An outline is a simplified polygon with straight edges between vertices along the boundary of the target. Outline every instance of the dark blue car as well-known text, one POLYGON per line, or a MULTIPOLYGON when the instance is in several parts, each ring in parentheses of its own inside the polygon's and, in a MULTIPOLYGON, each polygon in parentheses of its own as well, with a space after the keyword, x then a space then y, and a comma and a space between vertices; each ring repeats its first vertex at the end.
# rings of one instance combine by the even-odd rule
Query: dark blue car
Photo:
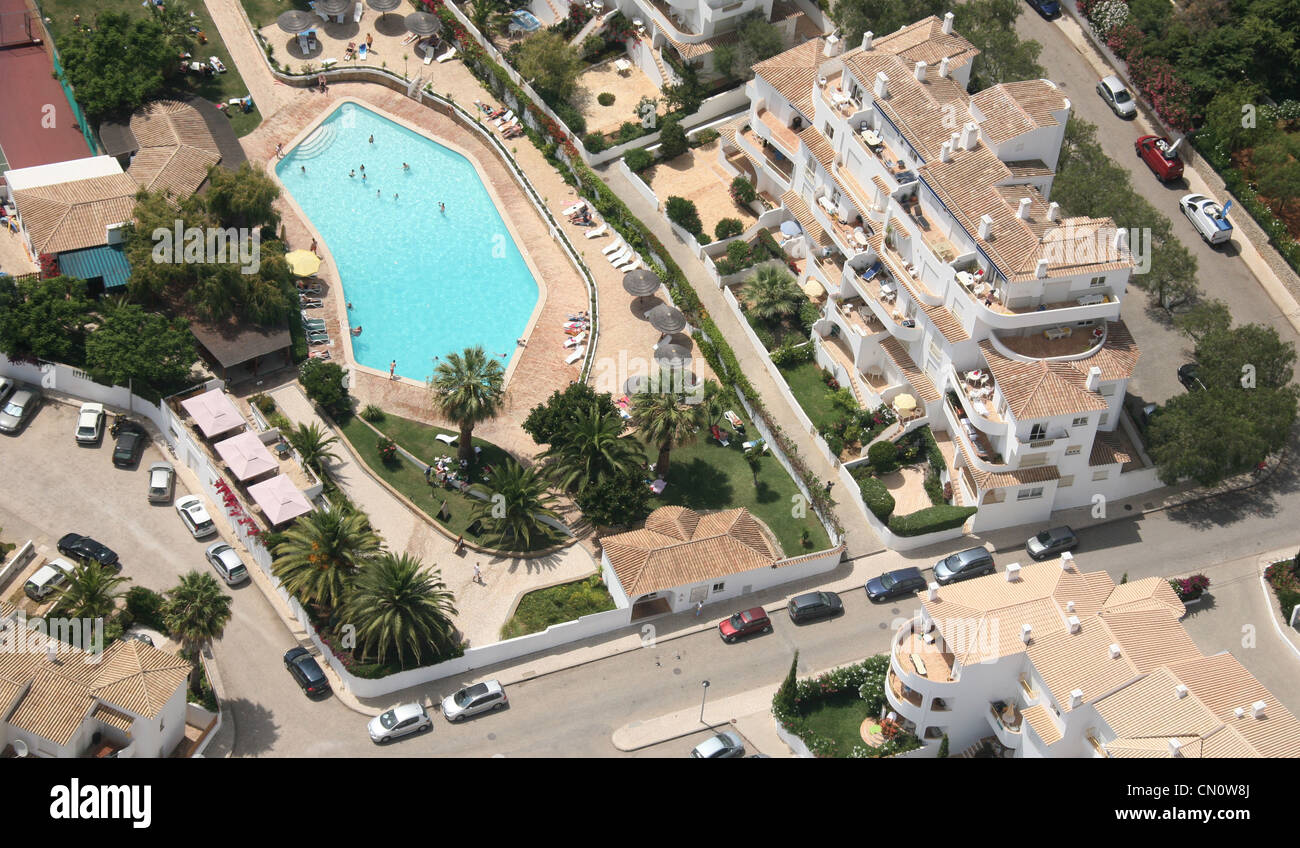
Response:
POLYGON ((925 590, 927 583, 920 570, 914 566, 893 571, 871 579, 867 582, 865 588, 870 600, 875 602, 897 597, 913 595, 917 592, 925 590))
POLYGON ((1046 19, 1051 19, 1057 17, 1061 11, 1059 3, 1055 0, 1027 0, 1028 3, 1046 19))

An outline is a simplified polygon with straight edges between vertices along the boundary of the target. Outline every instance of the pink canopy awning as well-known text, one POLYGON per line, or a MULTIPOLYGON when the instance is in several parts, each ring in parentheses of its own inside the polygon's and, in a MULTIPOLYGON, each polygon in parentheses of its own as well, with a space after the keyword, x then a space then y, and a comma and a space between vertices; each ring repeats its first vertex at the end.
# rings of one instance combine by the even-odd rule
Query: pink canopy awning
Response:
POLYGON ((215 389, 184 401, 180 404, 192 418, 202 434, 209 438, 243 426, 246 422, 229 398, 220 390, 215 389))
POLYGON ((240 481, 253 479, 278 469, 278 463, 255 433, 247 431, 213 445, 215 450, 240 481))
POLYGON ((313 510, 312 504, 302 492, 298 490, 286 475, 281 474, 248 487, 248 492, 258 506, 262 509, 271 525, 277 525, 313 510))

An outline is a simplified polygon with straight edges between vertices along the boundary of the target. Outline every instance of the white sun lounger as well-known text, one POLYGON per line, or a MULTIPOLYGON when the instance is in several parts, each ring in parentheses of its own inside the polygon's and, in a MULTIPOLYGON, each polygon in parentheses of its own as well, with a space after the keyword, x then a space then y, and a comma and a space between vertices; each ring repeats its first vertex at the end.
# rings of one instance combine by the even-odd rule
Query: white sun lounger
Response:
POLYGON ((565 363, 571 365, 581 360, 585 356, 586 350, 586 346, 581 346, 576 351, 566 358, 565 363))
POLYGON ((409 45, 421 37, 416 33, 411 33, 402 41, 402 45, 405 46, 409 45))
POLYGON ((583 331, 582 333, 569 339, 564 342, 564 346, 567 348, 571 347, 575 347, 585 342, 587 338, 587 332, 583 331))
POLYGON ((616 266, 626 261, 630 256, 632 252, 630 248, 625 245, 623 250, 620 251, 609 258, 610 264, 616 266))
POLYGON ((606 224, 602 223, 601 225, 585 233, 586 238, 590 239, 599 237, 604 235, 609 228, 606 224))
POLYGON ((616 241, 603 249, 601 252, 607 256, 611 255, 621 248, 625 246, 621 241, 616 241))
POLYGON ((639 256, 634 256, 633 261, 629 264, 621 268, 616 269, 624 273, 641 268, 641 261, 639 256))
POLYGON ((560 215, 567 216, 575 214, 585 203, 585 201, 580 200, 569 207, 561 211, 560 215))
POLYGON ((454 46, 450 48, 443 54, 437 58, 437 62, 442 63, 451 60, 455 55, 458 49, 454 46))
POLYGON ((423 64, 426 65, 430 64, 433 60, 433 53, 430 49, 425 55, 423 60, 423 64))
POLYGON ((437 434, 435 437, 436 440, 444 443, 450 446, 455 446, 458 438, 453 434, 437 434))
POLYGON ((505 115, 495 121, 495 126, 499 129, 514 118, 514 114, 512 110, 508 110, 505 115))
POLYGON ((360 22, 364 13, 363 1, 358 0, 354 13, 354 22, 360 22))

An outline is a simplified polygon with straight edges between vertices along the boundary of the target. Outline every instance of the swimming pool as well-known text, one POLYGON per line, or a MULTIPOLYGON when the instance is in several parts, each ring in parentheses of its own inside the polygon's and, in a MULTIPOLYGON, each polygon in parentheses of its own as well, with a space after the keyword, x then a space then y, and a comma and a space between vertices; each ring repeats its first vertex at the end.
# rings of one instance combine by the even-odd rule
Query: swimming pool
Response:
POLYGON ((434 358, 478 344, 508 367, 539 298, 539 287, 472 163, 460 154, 355 103, 343 103, 277 164, 277 175, 320 234, 332 256, 348 302, 351 327, 362 327, 362 335, 350 339, 357 363, 386 372, 395 359, 397 375, 423 381, 434 372, 434 358))

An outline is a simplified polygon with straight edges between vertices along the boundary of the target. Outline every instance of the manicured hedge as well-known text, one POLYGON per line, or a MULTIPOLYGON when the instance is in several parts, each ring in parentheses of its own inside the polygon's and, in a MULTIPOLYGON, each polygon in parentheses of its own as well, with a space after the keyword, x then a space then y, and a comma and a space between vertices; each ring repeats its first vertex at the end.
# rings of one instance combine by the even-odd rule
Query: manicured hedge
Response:
POLYGON ((962 526, 968 518, 978 510, 974 507, 960 507, 948 505, 934 506, 901 516, 894 516, 889 519, 889 530, 899 536, 916 536, 950 529, 962 526))
POLYGON ((865 504, 876 517, 882 521, 889 522, 895 506, 895 500, 881 481, 874 477, 867 476, 859 480, 859 488, 865 504))

